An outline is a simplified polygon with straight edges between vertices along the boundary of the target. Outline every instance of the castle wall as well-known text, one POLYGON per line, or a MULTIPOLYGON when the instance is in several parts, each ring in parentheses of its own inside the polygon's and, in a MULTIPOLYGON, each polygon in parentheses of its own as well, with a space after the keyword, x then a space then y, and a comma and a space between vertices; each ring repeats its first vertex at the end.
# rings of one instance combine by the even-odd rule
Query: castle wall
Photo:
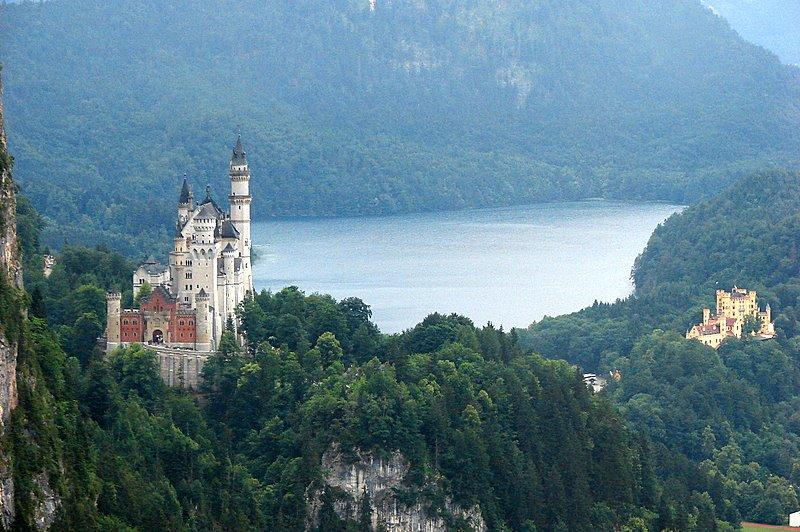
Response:
POLYGON ((167 386, 179 387, 198 391, 201 380, 202 367, 211 355, 211 353, 202 353, 195 351, 184 352, 184 351, 166 348, 157 348, 156 353, 158 358, 161 378, 167 386))
POLYGON ((119 318, 120 324, 120 328, 119 342, 123 344, 128 343, 138 343, 144 341, 144 318, 138 311, 132 310, 125 310, 119 318))
POLYGON ((717 290, 717 315, 729 317, 736 319, 743 319, 747 316, 753 316, 758 314, 756 291, 748 291, 735 288, 730 292, 723 290, 717 290))
POLYGON ((140 266, 133 275, 133 294, 135 298, 137 296, 142 286, 145 282, 152 287, 162 285, 169 286, 171 282, 170 270, 168 268, 163 271, 155 273, 148 272, 144 266, 140 266))
POLYGON ((185 313, 175 315, 172 320, 169 341, 170 345, 194 345, 196 338, 196 326, 194 313, 185 313))

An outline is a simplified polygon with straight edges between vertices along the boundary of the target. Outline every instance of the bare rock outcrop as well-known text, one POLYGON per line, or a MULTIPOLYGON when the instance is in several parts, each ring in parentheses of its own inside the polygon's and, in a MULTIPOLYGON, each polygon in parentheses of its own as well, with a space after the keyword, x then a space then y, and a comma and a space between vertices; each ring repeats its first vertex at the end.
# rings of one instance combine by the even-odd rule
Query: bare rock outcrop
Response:
POLYGON ((354 456, 345 456, 338 445, 333 444, 322 456, 323 486, 309 488, 307 530, 317 529, 323 504, 322 494, 325 489, 332 494, 334 511, 340 519, 361 522, 365 499, 369 502, 371 529, 392 532, 420 531, 437 532, 450 530, 456 522, 461 530, 465 527, 478 532, 485 532, 486 526, 479 507, 463 508, 446 496, 435 498, 443 502, 436 504, 424 494, 441 488, 430 482, 423 490, 407 485, 406 478, 411 465, 398 450, 388 456, 380 456, 375 453, 356 450, 354 456))
MULTIPOLYGON (((2 82, 0 79, 0 270, 5 282, 15 289, 22 289, 22 271, 16 225, 16 205, 15 192, 10 169, 10 159, 7 153, 7 144, 3 124, 2 82)), ((0 434, 18 402, 16 374, 18 347, 18 341, 7 333, 9 324, 0 323, 0 434)), ((9 528, 14 516, 14 487, 9 457, 0 455, 0 524, 4 530, 9 528)))

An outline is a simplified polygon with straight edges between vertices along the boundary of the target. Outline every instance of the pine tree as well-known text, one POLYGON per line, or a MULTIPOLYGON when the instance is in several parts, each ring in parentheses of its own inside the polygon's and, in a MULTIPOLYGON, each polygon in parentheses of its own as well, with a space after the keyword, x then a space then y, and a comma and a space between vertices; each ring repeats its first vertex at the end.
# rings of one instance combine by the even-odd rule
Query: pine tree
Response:
POLYGON ((371 500, 368 492, 365 486, 361 499, 359 519, 359 524, 358 528, 359 532, 372 532, 372 513, 371 500))
POLYGON ((334 504, 334 498, 329 487, 325 486, 321 496, 321 506, 319 514, 319 520, 317 528, 317 532, 345 532, 346 528, 345 524, 338 516, 335 511, 334 504))

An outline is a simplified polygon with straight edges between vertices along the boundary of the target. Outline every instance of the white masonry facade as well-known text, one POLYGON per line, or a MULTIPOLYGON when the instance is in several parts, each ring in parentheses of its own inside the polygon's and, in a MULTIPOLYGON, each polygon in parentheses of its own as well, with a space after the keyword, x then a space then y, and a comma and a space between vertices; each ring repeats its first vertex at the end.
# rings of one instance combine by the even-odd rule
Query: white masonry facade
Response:
MULTIPOLYGON (((178 206, 178 217, 173 249, 169 258, 170 290, 177 298, 179 305, 184 308, 198 308, 198 296, 208 295, 208 311, 212 316, 209 349, 215 350, 225 325, 229 320, 236 324, 235 311, 247 294, 253 292, 253 281, 251 265, 251 197, 249 188, 250 178, 249 166, 239 137, 230 162, 229 174, 231 185, 231 192, 229 196, 229 212, 224 212, 211 197, 210 190, 206 189, 205 199, 200 204, 194 205, 192 192, 185 179, 178 206)), ((207 348, 201 343, 197 349, 207 348)))
POLYGON ((239 136, 233 151, 229 166, 230 190, 228 211, 223 210, 213 198, 208 186, 203 201, 196 203, 188 180, 184 178, 178 203, 174 240, 167 266, 151 258, 133 273, 133 294, 138 295, 145 282, 153 288, 152 294, 142 297, 138 309, 120 309, 121 294, 108 294, 108 318, 106 337, 109 350, 134 343, 147 344, 174 355, 177 350, 190 350, 207 354, 215 351, 227 323, 236 324, 236 309, 246 296, 254 291, 251 264, 251 216, 250 173, 245 151, 239 136))

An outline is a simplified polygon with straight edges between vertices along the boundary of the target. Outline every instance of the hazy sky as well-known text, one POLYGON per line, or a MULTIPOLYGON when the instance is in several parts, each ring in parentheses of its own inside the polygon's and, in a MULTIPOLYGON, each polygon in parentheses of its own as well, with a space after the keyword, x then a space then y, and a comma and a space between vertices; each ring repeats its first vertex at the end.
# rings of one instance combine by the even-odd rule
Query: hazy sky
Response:
POLYGON ((784 63, 800 64, 800 0, 705 0, 706 4, 730 22, 731 26, 747 40, 761 45, 777 54, 784 63))

